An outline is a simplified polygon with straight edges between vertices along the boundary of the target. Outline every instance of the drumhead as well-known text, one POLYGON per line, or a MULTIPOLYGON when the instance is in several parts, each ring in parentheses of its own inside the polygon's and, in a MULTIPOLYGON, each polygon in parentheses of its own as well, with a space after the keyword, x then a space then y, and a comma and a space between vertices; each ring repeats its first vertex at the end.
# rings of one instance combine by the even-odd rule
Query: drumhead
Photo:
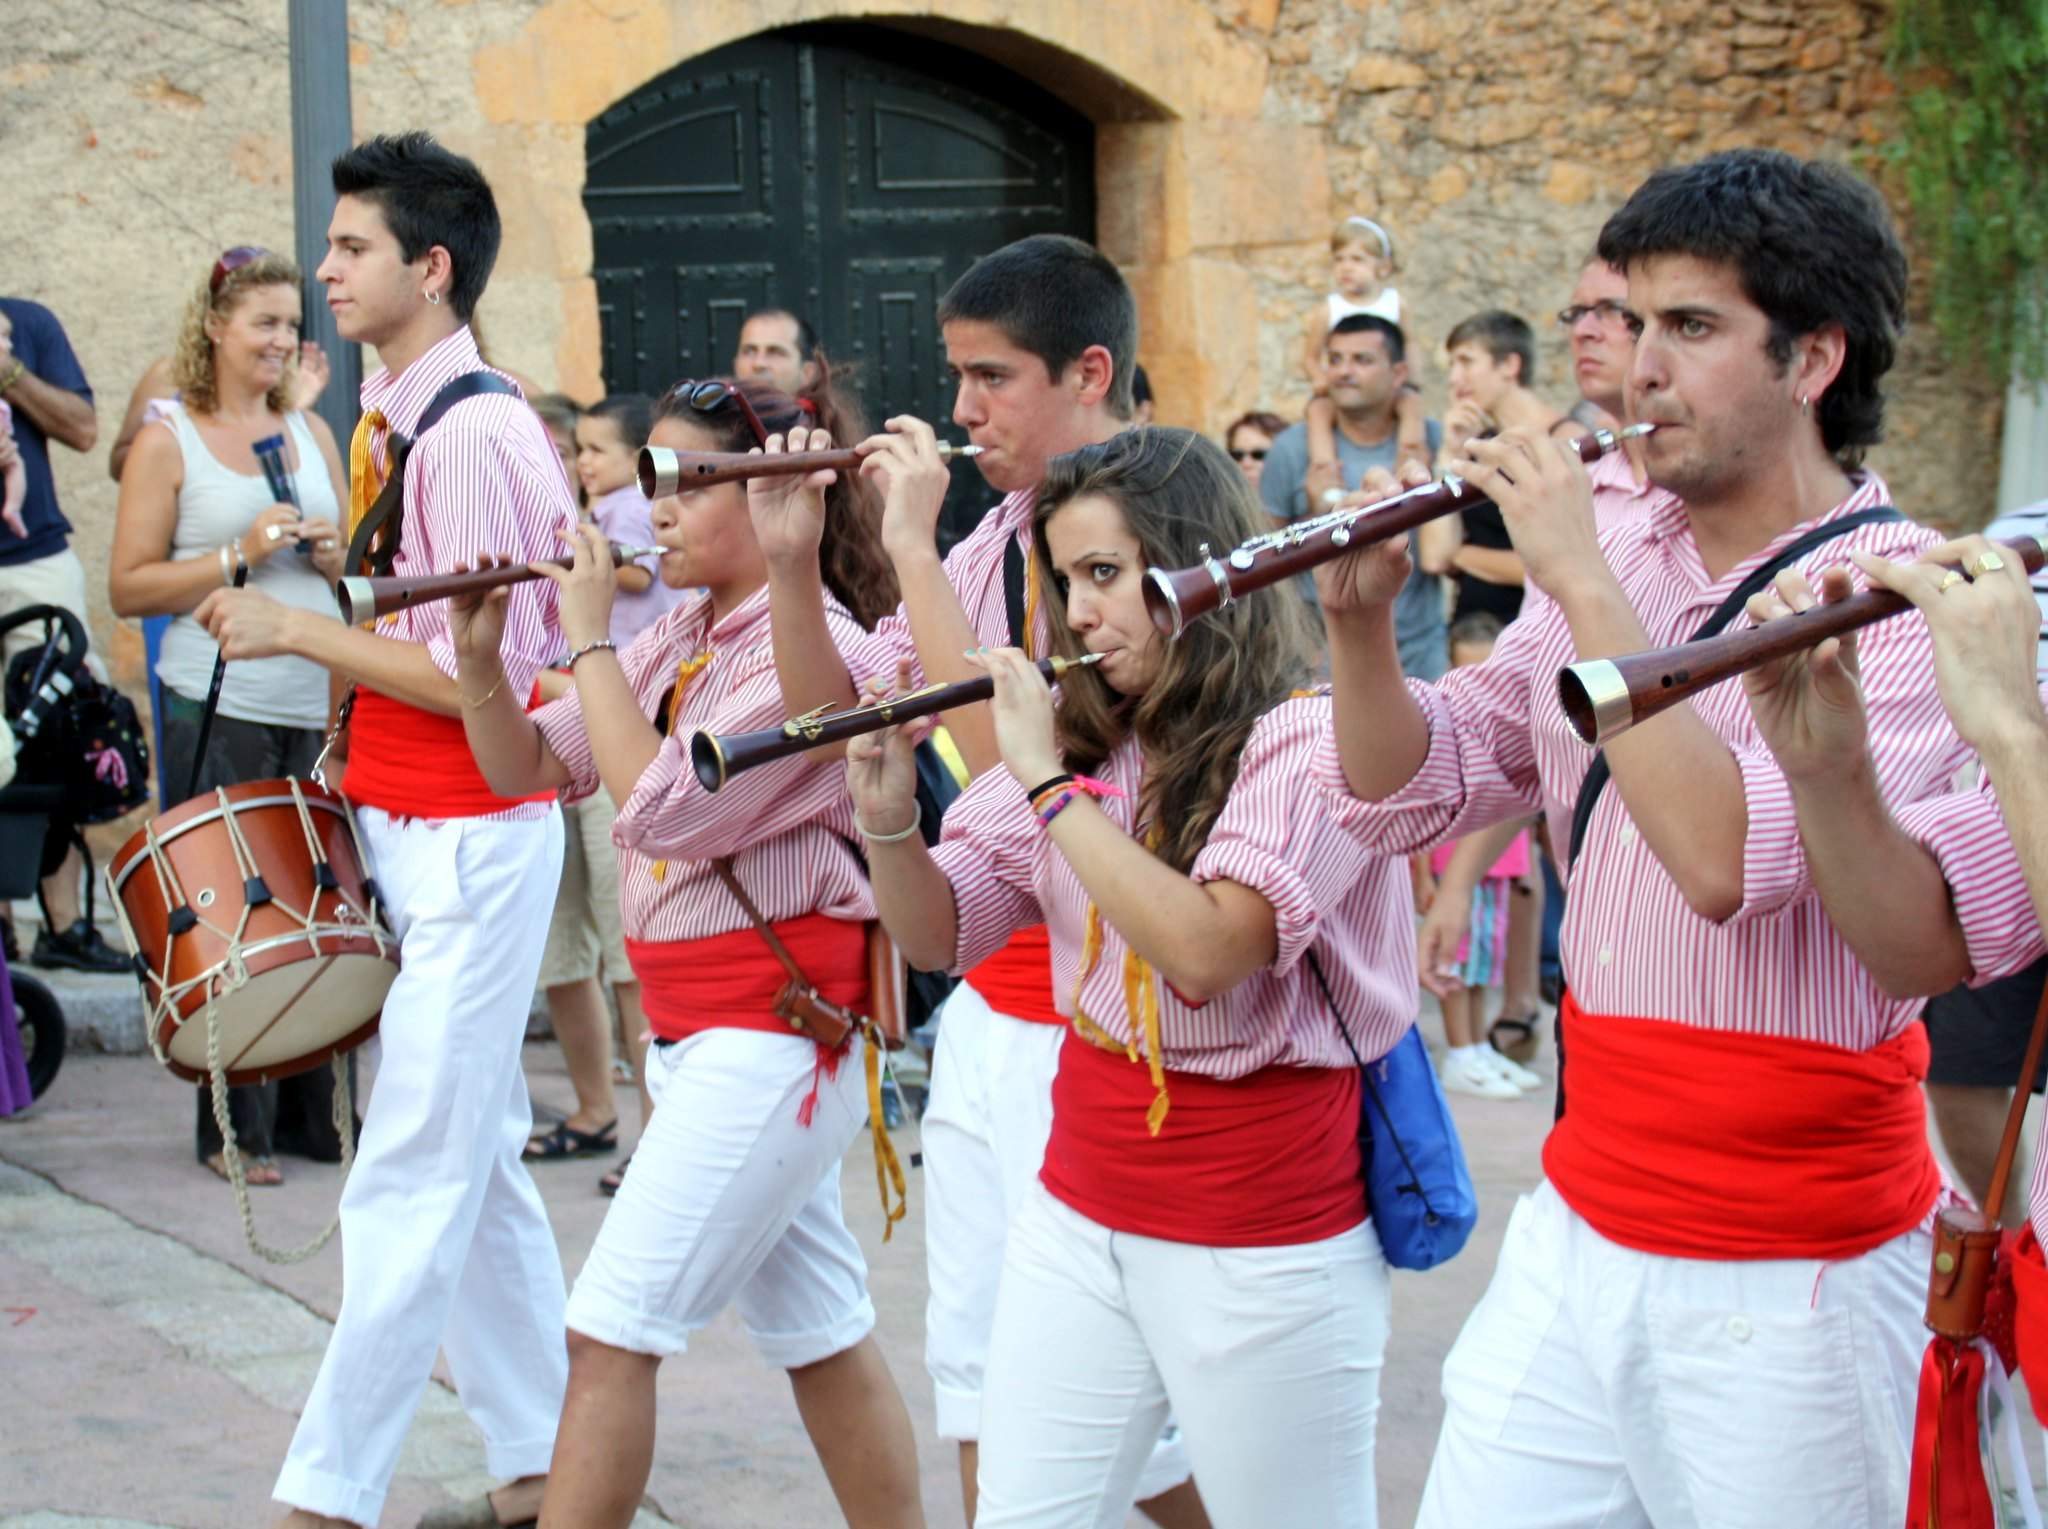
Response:
MULTIPOLYGON (((221 1060, 235 1083, 299 1072, 368 1037, 399 968, 388 955, 337 953, 281 965, 257 974, 215 1002, 214 1013, 221 1032, 221 1060)), ((161 1022, 175 1028, 160 1038, 172 1068, 198 1079, 207 1078, 208 1023, 203 1006, 181 1025, 172 1013, 161 1022)))

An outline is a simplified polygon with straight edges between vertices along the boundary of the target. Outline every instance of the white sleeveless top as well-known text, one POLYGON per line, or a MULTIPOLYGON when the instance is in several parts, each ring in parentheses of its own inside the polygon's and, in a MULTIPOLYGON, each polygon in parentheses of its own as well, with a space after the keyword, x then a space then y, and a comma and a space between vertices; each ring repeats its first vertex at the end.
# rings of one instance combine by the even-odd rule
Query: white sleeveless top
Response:
MULTIPOLYGON (((243 536, 261 513, 275 502, 264 475, 231 471, 213 455, 180 402, 163 403, 158 418, 176 433, 184 469, 170 554, 170 559, 216 558, 221 545, 243 536)), ((229 662, 224 675, 219 714, 254 723, 320 729, 327 723, 328 671, 297 655, 229 662)), ((205 703, 217 651, 215 641, 188 614, 175 617, 164 635, 157 672, 163 684, 194 703, 205 703)), ((284 603, 339 620, 331 586, 307 558, 287 546, 250 570, 246 584, 284 603)), ((323 456, 301 413, 285 416, 297 466, 291 475, 305 516, 340 524, 341 512, 323 456)))
POLYGON ((1328 327, 1333 328, 1342 319, 1357 314, 1367 314, 1379 317, 1397 325, 1401 324, 1401 302, 1397 289, 1387 285, 1371 303, 1357 304, 1336 291, 1327 294, 1328 312, 1328 327))

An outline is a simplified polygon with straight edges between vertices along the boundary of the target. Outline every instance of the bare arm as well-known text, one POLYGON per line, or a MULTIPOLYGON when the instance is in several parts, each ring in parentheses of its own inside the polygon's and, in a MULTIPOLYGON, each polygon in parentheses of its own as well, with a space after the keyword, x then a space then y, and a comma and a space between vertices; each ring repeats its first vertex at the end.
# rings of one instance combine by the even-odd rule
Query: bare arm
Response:
MULTIPOLYGON (((176 390, 171 359, 165 356, 152 362, 133 389, 122 424, 110 450, 109 474, 117 483, 121 481, 127 458, 144 422, 144 414, 150 402, 174 396, 176 390)), ((347 503, 345 481, 338 502, 347 503)))
MULTIPOLYGON (((898 560, 896 566, 912 637, 927 684, 949 684, 977 676, 981 672, 966 661, 964 654, 982 643, 970 622, 933 546, 924 555, 898 560)), ((941 718, 972 775, 978 775, 1001 762, 988 705, 978 704, 942 713, 941 718)))
POLYGON ((513 695, 502 683, 503 675, 494 649, 487 654, 464 651, 460 655, 458 684, 472 699, 489 695, 482 705, 461 709, 468 745, 490 789, 503 797, 522 797, 560 789, 570 783, 570 772, 548 745, 524 708, 525 698, 513 695))
POLYGON ((1451 558, 1452 567, 1490 584, 1519 587, 1526 583, 1522 559, 1514 550, 1478 547, 1468 543, 1460 547, 1451 558))
POLYGON ((1463 544, 1462 526, 1458 515, 1445 515, 1424 523, 1416 529, 1417 559, 1424 572, 1436 576, 1444 576, 1454 571, 1458 552, 1463 544))
POLYGON ((336 673, 417 708, 446 716, 459 716, 462 709, 455 680, 436 665, 425 644, 380 636, 368 631, 343 626, 338 620, 284 605, 259 592, 245 589, 214 589, 194 612, 194 618, 216 638, 230 661, 289 652, 309 659, 336 673))
POLYGON ((32 371, 25 370, 4 395, 7 402, 26 414, 47 436, 59 440, 81 453, 91 449, 97 439, 97 421, 92 403, 84 397, 45 382, 32 371))

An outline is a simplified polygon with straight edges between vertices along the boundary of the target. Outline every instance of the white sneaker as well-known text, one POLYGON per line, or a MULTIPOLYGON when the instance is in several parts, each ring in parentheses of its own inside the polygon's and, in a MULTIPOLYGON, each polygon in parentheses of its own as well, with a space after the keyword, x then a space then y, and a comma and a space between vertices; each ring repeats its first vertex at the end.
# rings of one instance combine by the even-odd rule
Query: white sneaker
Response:
POLYGON ((1446 1090, 1488 1098, 1517 1100, 1522 1097, 1521 1090, 1506 1077, 1489 1066, 1484 1056, 1476 1048, 1469 1051, 1452 1051, 1446 1054, 1440 1069, 1441 1081, 1446 1090))
POLYGON ((1497 1073, 1521 1091, 1526 1092, 1537 1090, 1545 1086, 1545 1079, 1539 1074, 1497 1051, 1488 1044, 1481 1047, 1481 1058, 1497 1073))

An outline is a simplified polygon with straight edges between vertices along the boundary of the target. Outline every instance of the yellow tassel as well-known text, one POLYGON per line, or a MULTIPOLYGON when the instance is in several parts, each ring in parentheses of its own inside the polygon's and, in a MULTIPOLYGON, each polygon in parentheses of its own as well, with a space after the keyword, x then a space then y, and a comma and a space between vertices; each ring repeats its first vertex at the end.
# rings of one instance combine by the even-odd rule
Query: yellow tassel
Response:
POLYGON ((870 1022, 864 1029, 864 1064, 870 1112, 871 1131, 879 1192, 885 1219, 884 1242, 889 1242, 895 1224, 906 1216, 907 1208, 907 1185, 899 1157, 887 1130, 881 1092, 881 1055, 883 1043, 879 1030, 870 1022), (893 1209, 891 1201, 892 1187, 895 1199, 893 1209))
POLYGON ((1017 635, 1027 656, 1034 656, 1036 619, 1040 596, 1037 558, 1035 544, 1025 552, 1024 630, 1017 635))
MULTIPOLYGON (((1149 1134, 1157 1137, 1171 1107, 1163 1063, 1163 1029, 1156 974, 1152 965, 1127 947, 1121 968, 1131 1038, 1120 1043, 1085 1013, 1081 1003, 1081 989, 1099 961, 1104 941, 1103 925, 1099 909, 1091 899, 1087 909, 1083 952, 1071 1005, 1076 1033, 1104 1050, 1122 1050, 1130 1062, 1145 1061, 1156 1093, 1146 1115, 1149 1134)), ((1162 836, 1156 826, 1148 836, 1148 847, 1155 850, 1162 836)))
MULTIPOLYGON (((691 680, 709 664, 714 654, 708 649, 701 654, 683 659, 679 664, 678 675, 669 700, 668 713, 668 736, 673 737, 679 725, 682 699, 691 680)), ((656 860, 650 865, 650 874, 657 883, 664 883, 668 861, 656 860)))

